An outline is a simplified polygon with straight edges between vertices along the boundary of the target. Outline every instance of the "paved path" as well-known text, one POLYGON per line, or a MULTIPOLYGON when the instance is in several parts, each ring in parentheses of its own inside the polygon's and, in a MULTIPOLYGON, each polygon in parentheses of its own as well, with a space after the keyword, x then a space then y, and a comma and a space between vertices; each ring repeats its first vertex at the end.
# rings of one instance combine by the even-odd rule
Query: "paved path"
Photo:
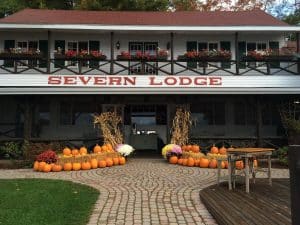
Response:
MULTIPOLYGON (((167 164, 163 159, 130 159, 128 163, 124 166, 117 166, 109 168, 75 172, 45 173, 34 172, 31 170, 0 170, 0 178, 45 178, 70 180, 91 186, 99 190, 101 193, 94 210, 90 218, 88 225, 103 225, 107 224, 112 225, 119 225, 123 224, 127 225, 138 224, 172 225, 197 224, 216 225, 216 223, 200 200, 199 195, 199 191, 205 187, 216 182, 216 169, 202 169, 194 167, 192 168, 167 164)), ((288 176, 288 170, 273 169, 272 174, 273 177, 283 178, 288 176)), ((223 174, 227 171, 223 169, 223 174)))

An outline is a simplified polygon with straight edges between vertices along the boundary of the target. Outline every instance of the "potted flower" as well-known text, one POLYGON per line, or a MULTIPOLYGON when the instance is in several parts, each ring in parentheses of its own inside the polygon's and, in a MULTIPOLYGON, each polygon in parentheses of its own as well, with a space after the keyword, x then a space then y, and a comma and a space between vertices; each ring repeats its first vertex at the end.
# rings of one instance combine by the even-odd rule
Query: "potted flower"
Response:
POLYGON ((130 52, 126 51, 122 51, 120 55, 117 55, 117 60, 126 60, 127 61, 131 59, 131 55, 130 52))
POLYGON ((169 52, 167 50, 163 49, 160 49, 158 46, 157 50, 157 54, 156 59, 159 60, 167 60, 168 58, 169 52))
POLYGON ((24 50, 20 48, 10 48, 9 50, 5 50, 5 51, 0 53, 0 57, 3 59, 39 59, 43 57, 43 55, 40 51, 39 49, 34 49, 24 50))

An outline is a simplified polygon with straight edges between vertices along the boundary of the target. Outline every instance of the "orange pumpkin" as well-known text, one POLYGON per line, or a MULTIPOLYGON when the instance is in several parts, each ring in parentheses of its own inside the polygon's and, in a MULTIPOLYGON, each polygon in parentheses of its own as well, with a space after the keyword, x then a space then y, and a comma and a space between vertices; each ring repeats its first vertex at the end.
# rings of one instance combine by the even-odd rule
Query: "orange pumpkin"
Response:
POLYGON ((195 165, 193 166, 199 166, 200 162, 200 160, 199 159, 195 159, 195 165))
POLYGON ((46 173, 51 171, 52 167, 51 164, 45 164, 43 168, 43 172, 47 172, 46 173))
POLYGON ((186 147, 186 151, 192 151, 192 145, 187 145, 186 147))
POLYGON ((86 155, 87 153, 87 148, 85 147, 81 147, 79 151, 80 154, 82 155, 86 155))
POLYGON ((189 167, 193 167, 195 163, 194 159, 191 157, 189 157, 187 163, 187 164, 189 167))
POLYGON ((77 150, 76 148, 72 150, 72 155, 74 156, 79 155, 79 153, 78 148, 77 150))
POLYGON ((223 146, 219 149, 219 153, 222 155, 226 155, 227 153, 227 149, 223 146))
POLYGON ((183 161, 183 159, 181 158, 177 160, 179 161, 177 163, 180 165, 182 165, 183 161))
POLYGON ((81 163, 78 163, 76 162, 72 164, 72 169, 75 171, 77 171, 81 169, 81 163))
POLYGON ((209 161, 210 163, 209 159, 205 158, 200 158, 199 166, 202 168, 207 168, 209 165, 209 161))
POLYGON ((244 168, 244 164, 242 160, 238 160, 240 161, 236 161, 236 165, 235 165, 237 169, 243 169, 244 168))
POLYGON ((86 162, 82 162, 81 167, 83 170, 90 170, 91 168, 91 163, 87 161, 86 162))
POLYGON ((39 162, 37 161, 35 161, 33 167, 34 171, 38 171, 39 169, 39 162))
POLYGON ((178 157, 176 156, 171 156, 169 160, 170 163, 173 164, 177 164, 178 160, 178 157))
POLYGON ((66 171, 71 171, 72 169, 72 163, 68 162, 69 163, 65 163, 63 166, 63 169, 66 171))
POLYGON ((218 148, 214 145, 213 145, 210 150, 211 150, 211 153, 214 154, 218 154, 219 152, 218 148))
POLYGON ((107 164, 105 160, 100 160, 98 163, 99 168, 105 168, 107 164))
POLYGON ((126 161, 125 157, 119 157, 119 163, 120 165, 124 165, 126 162, 126 161))
POLYGON ((199 153, 200 151, 200 147, 197 145, 192 145, 192 146, 191 150, 195 153, 199 153))
POLYGON ((114 159, 113 157, 113 164, 115 165, 119 165, 119 157, 115 157, 114 159))
POLYGON ((98 168, 98 163, 97 159, 93 159, 95 158, 91 159, 90 164, 91 164, 91 168, 94 169, 98 168))
POLYGON ((187 147, 188 146, 184 145, 181 147, 182 151, 186 151, 187 147))
POLYGON ((215 159, 211 159, 209 163, 209 168, 217 168, 217 160, 215 159))
POLYGON ((101 148, 97 143, 94 147, 93 151, 95 152, 93 153, 99 153, 103 150, 101 148))
POLYGON ((62 166, 58 164, 54 164, 53 168, 52 166, 52 171, 54 172, 58 172, 62 171, 62 166))
POLYGON ((101 148, 103 152, 108 152, 109 151, 107 146, 105 145, 104 144, 101 148))
POLYGON ((108 158, 106 159, 107 167, 109 167, 113 166, 113 160, 110 158, 108 158))
POLYGON ((113 151, 113 148, 111 144, 109 143, 106 144, 106 145, 108 149, 108 151, 113 151))
POLYGON ((73 153, 71 153, 71 149, 67 147, 66 146, 63 150, 63 155, 69 156, 73 153))
POLYGON ((225 167, 226 168, 228 168, 228 161, 224 161, 225 167))
POLYGON ((44 167, 46 164, 46 162, 39 162, 38 171, 42 172, 44 167))
POLYGON ((182 164, 183 166, 187 166, 188 162, 188 158, 187 160, 186 158, 182 160, 182 164))
POLYGON ((221 165, 220 163, 221 169, 225 169, 225 161, 221 161, 221 165))

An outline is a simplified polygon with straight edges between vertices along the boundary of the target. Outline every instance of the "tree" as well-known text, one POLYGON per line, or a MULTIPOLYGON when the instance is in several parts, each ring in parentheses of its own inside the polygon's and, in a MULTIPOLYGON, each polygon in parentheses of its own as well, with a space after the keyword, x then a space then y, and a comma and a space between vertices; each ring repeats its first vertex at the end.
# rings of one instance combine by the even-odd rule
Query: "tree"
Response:
POLYGON ((13 13, 20 10, 21 9, 25 8, 25 1, 15 0, 1 0, 0 3, 0 18, 13 13))

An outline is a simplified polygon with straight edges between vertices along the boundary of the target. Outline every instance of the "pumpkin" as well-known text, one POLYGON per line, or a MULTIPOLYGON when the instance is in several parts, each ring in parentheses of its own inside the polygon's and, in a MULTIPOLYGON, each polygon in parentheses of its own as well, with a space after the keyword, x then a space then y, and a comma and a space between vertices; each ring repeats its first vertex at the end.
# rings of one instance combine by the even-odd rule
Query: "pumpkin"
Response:
POLYGON ((95 152, 93 153, 99 153, 103 150, 101 148, 97 143, 94 147, 93 151, 95 152))
POLYGON ((195 165, 193 166, 199 166, 200 162, 200 160, 199 159, 195 159, 195 165))
POLYGON ((217 168, 217 160, 215 159, 211 159, 211 161, 209 163, 209 168, 217 168))
POLYGON ((254 167, 258 167, 258 162, 255 158, 253 161, 253 165, 254 167))
POLYGON ((205 158, 200 158, 199 166, 202 168, 207 168, 209 165, 209 159, 205 158))
POLYGON ((72 169, 72 163, 68 162, 63 165, 63 169, 66 171, 71 171, 72 169))
POLYGON ((228 168, 228 161, 224 161, 225 167, 226 168, 228 168))
POLYGON ((107 158, 106 161, 108 167, 114 166, 113 165, 113 160, 111 158, 107 158))
POLYGON ((221 169, 225 169, 225 161, 221 161, 221 165, 220 163, 221 169))
POLYGON ((54 172, 58 172, 62 171, 62 166, 58 164, 54 164, 52 168, 53 173, 54 172))
POLYGON ((77 171, 81 169, 81 163, 78 163, 76 162, 72 164, 72 169, 75 171, 77 171))
POLYGON ((93 159, 95 158, 91 159, 90 164, 91 164, 91 168, 94 169, 98 168, 98 163, 97 159, 93 159))
POLYGON ((213 145, 210 150, 211 150, 211 153, 214 154, 218 154, 219 152, 218 148, 214 145, 213 145))
POLYGON ((76 148, 72 150, 72 155, 74 156, 79 155, 79 153, 78 148, 77 150, 76 148))
POLYGON ((68 156, 69 156, 73 153, 71 153, 71 149, 67 147, 66 146, 63 150, 63 155, 68 156))
POLYGON ((219 153, 222 155, 226 155, 227 153, 227 149, 223 146, 219 149, 219 153))
POLYGON ((244 164, 242 160, 239 160, 238 162, 237 160, 235 165, 237 169, 243 169, 244 168, 244 164))
POLYGON ((120 165, 124 165, 126 162, 126 161, 125 157, 119 157, 119 163, 120 165))
POLYGON ((170 163, 173 164, 177 164, 178 160, 178 157, 176 156, 171 156, 169 160, 170 163))
POLYGON ((200 151, 200 147, 197 145, 192 145, 192 149, 191 147, 192 152, 197 153, 201 152, 200 151))
POLYGON ((51 164, 45 164, 43 168, 43 172, 47 172, 46 173, 51 171, 52 167, 51 164))
POLYGON ((46 164, 46 162, 39 162, 38 171, 42 172, 44 167, 46 164))
POLYGON ((186 158, 184 158, 182 162, 182 163, 183 166, 187 166, 188 162, 188 159, 186 158))
POLYGON ((184 145, 180 148, 182 148, 182 151, 186 151, 187 147, 188 146, 184 145))
POLYGON ((91 168, 91 163, 87 161, 86 162, 82 162, 81 167, 83 170, 90 170, 91 168))
POLYGON ((189 167, 193 167, 195 163, 193 158, 191 157, 189 157, 187 163, 187 164, 189 167))
POLYGON ((107 164, 105 160, 100 160, 98 163, 99 168, 105 168, 107 164))
POLYGON ((35 161, 33 165, 33 167, 34 171, 38 171, 39 169, 39 162, 37 161, 35 161))
POLYGON ((86 155, 87 153, 87 148, 85 147, 81 147, 79 151, 80 154, 82 155, 86 155))
POLYGON ((192 151, 192 145, 187 145, 186 147, 186 151, 192 151))
POLYGON ((102 151, 104 152, 108 152, 109 151, 107 146, 105 145, 102 146, 102 151))
POLYGON ((119 165, 119 159, 120 158, 117 157, 113 158, 113 165, 119 165))
POLYGON ((106 145, 108 149, 108 151, 113 151, 113 148, 111 144, 109 143, 107 144, 106 145))
POLYGON ((181 165, 182 165, 183 161, 183 159, 181 158, 179 159, 178 160, 178 164, 181 165))

